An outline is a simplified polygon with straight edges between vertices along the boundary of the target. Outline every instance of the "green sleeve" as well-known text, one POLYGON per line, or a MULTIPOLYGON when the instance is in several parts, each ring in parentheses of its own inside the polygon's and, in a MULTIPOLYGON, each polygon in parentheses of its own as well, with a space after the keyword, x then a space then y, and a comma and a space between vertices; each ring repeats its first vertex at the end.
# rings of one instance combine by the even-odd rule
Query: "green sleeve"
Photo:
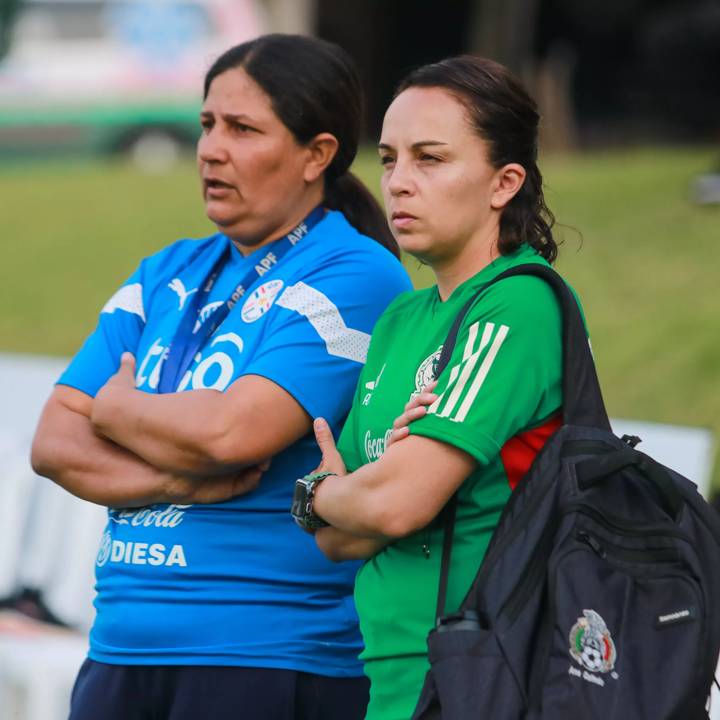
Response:
POLYGON ((497 456, 505 442, 519 432, 540 424, 561 406, 562 344, 561 310, 551 288, 542 279, 527 276, 507 279, 492 286, 479 297, 462 324, 450 362, 441 375, 437 388, 438 400, 430 407, 426 416, 411 425, 411 433, 447 442, 467 452, 483 465, 497 456))

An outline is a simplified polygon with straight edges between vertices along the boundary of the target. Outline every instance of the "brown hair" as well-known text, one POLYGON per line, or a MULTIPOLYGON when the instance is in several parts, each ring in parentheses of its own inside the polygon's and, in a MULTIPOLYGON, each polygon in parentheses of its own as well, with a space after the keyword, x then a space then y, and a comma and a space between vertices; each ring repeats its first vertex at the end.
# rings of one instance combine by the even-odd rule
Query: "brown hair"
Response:
POLYGON ((521 188, 501 213, 499 250, 502 255, 511 254, 525 242, 551 263, 556 259, 558 248, 551 231, 556 219, 545 203, 542 176, 537 164, 539 114, 535 103, 518 79, 504 66, 487 58, 463 55, 420 67, 401 81, 395 92, 395 97, 410 87, 435 87, 447 90, 462 102, 477 133, 488 144, 490 161, 496 169, 508 163, 519 163, 526 171, 526 178, 521 188))
POLYGON ((357 151, 363 114, 363 97, 360 82, 353 62, 347 53, 335 44, 315 38, 284 34, 268 34, 231 48, 218 58, 207 72, 204 83, 204 95, 206 99, 213 80, 227 70, 241 67, 269 97, 275 113, 300 144, 305 144, 322 132, 332 133, 338 141, 337 153, 325 172, 325 205, 329 208, 339 210, 358 231, 376 240, 399 258, 399 249, 387 223, 383 210, 365 185, 349 171, 357 151))

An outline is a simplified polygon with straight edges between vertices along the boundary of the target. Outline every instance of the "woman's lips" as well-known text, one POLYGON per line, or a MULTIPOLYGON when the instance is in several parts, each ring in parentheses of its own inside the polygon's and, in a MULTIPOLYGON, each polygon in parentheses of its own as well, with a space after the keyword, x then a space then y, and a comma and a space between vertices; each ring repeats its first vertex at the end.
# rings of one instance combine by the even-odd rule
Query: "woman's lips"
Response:
POLYGON ((205 178, 204 181, 205 195, 209 198, 221 198, 226 196, 234 190, 233 186, 218 179, 214 178, 205 178))
POLYGON ((406 228, 416 221, 418 221, 416 217, 407 213, 398 212, 400 213, 393 213, 392 216, 391 221, 394 226, 399 229, 403 229, 406 228))

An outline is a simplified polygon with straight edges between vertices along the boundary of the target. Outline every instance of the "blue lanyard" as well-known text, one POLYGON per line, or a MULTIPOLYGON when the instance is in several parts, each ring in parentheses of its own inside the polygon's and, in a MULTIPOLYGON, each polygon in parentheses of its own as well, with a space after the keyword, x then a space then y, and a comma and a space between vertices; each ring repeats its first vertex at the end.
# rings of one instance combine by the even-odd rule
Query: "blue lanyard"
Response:
POLYGON ((158 388, 159 393, 168 393, 175 392, 184 375, 191 365, 196 354, 222 323, 235 305, 247 292, 257 280, 263 276, 270 268, 278 265, 282 259, 325 215, 324 209, 319 205, 288 234, 270 244, 267 253, 253 265, 225 302, 217 308, 204 323, 199 316, 200 310, 205 306, 212 290, 223 268, 230 258, 231 250, 230 245, 215 264, 189 305, 181 320, 177 331, 166 352, 166 357, 161 367, 158 388))

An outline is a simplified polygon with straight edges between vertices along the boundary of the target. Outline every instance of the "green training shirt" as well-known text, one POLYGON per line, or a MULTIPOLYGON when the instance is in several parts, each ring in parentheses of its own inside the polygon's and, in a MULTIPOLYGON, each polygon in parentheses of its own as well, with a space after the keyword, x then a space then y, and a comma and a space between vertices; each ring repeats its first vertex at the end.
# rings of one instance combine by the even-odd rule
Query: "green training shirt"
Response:
MULTIPOLYGON (((481 294, 468 313, 460 329, 452 357, 435 391, 439 396, 425 417, 411 424, 411 433, 443 441, 464 450, 478 461, 478 467, 464 482, 459 492, 446 612, 456 611, 471 584, 511 490, 530 465, 546 438, 560 425, 561 387, 561 310, 550 286, 537 277, 521 276, 503 280, 481 294)), ((436 520, 430 527, 392 543, 364 564, 357 577, 355 596, 365 647, 362 657, 372 685, 367 720, 406 720, 411 716, 428 666, 426 637, 434 622, 443 536, 441 523, 436 520)), ((398 296, 375 326, 366 364, 361 375, 353 406, 339 441, 339 449, 350 471, 382 457, 392 424, 410 398, 430 382, 444 341, 458 312, 480 286, 511 266, 529 262, 546 263, 535 251, 525 245, 512 255, 500 257, 461 285, 443 303, 435 287, 398 296)))

